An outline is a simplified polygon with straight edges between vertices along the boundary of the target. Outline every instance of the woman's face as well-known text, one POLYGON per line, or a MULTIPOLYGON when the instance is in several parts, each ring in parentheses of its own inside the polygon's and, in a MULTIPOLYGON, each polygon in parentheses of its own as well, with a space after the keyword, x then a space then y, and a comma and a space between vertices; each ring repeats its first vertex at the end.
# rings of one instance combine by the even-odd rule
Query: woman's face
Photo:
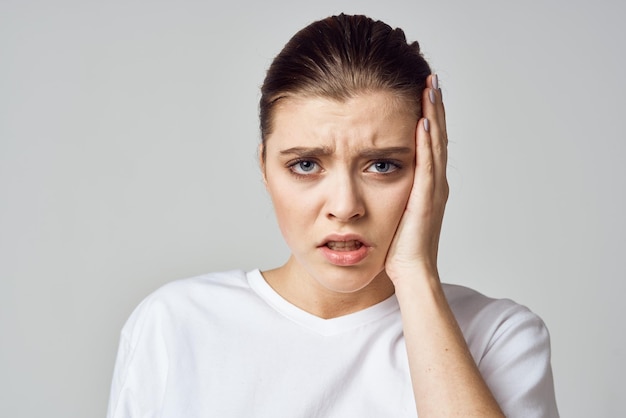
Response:
POLYGON ((273 202, 279 226, 292 254, 288 263, 291 273, 331 291, 345 293, 364 289, 383 269, 387 252, 406 204, 412 185, 415 166, 415 135, 417 119, 411 106, 386 92, 363 94, 343 102, 324 98, 294 97, 283 99, 274 111, 273 130, 266 140, 264 170, 265 181, 273 202))

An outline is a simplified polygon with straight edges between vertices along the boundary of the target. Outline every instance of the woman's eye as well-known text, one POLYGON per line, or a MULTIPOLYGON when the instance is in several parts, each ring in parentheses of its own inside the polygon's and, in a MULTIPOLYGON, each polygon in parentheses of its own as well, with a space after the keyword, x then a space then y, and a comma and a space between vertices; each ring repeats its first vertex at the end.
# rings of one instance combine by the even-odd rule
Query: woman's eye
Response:
POLYGON ((374 163, 368 167, 369 168, 365 171, 379 173, 389 173, 394 171, 398 169, 399 168, 396 164, 386 161, 380 161, 374 163))
POLYGON ((319 171, 319 167, 315 162, 308 160, 301 160, 303 161, 298 161, 288 167, 295 173, 298 174, 310 174, 319 171))

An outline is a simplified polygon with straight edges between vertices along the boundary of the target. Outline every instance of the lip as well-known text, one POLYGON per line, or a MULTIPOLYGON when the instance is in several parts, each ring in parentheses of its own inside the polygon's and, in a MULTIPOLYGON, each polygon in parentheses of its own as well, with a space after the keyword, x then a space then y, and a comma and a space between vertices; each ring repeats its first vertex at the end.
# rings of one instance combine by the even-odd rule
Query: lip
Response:
POLYGON ((371 246, 364 238, 357 234, 332 234, 327 236, 321 244, 317 247, 320 251, 326 260, 332 264, 339 266, 351 266, 359 263, 368 256, 371 246), (359 241, 362 245, 357 249, 349 251, 340 251, 334 250, 326 246, 327 242, 338 241, 354 241, 359 241))
POLYGON ((325 237, 319 246, 325 246, 328 242, 335 241, 349 241, 353 240, 361 242, 365 246, 370 247, 372 246, 365 238, 358 234, 354 233, 341 234, 337 233, 333 233, 325 237))

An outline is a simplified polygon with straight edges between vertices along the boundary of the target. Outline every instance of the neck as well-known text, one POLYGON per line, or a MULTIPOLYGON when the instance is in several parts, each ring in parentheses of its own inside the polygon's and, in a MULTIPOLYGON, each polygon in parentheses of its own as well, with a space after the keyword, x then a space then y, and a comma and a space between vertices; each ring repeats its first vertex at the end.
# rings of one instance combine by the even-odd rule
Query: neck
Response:
POLYGON ((309 313, 324 319, 329 319, 339 317, 365 309, 383 301, 394 293, 394 286, 383 269, 368 285, 361 289, 350 292, 339 292, 326 288, 304 271, 298 268, 294 268, 294 263, 291 258, 285 265, 262 273, 268 284, 280 295, 292 304, 309 313))

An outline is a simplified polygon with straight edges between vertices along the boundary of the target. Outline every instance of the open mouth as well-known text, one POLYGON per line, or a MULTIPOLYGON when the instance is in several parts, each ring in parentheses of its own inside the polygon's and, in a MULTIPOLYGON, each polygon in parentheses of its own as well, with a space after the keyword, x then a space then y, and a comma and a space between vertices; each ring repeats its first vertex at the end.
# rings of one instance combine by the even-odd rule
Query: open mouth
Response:
POLYGON ((347 236, 349 234, 329 236, 326 242, 321 245, 319 249, 328 262, 337 266, 352 266, 357 265, 367 258, 370 253, 370 244, 361 240, 361 238, 355 234, 350 234, 353 236, 347 236))
POLYGON ((357 250, 363 246, 362 242, 355 240, 350 240, 346 241, 330 241, 325 244, 328 248, 334 251, 353 251, 357 250))

